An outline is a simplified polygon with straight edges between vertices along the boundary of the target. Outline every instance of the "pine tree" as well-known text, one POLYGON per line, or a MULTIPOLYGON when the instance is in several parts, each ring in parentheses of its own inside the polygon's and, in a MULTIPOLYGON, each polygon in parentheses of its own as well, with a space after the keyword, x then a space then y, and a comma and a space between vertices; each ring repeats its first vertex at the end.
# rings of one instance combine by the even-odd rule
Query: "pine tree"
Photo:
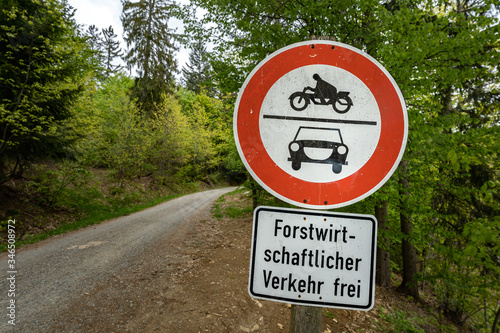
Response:
POLYGON ((85 37, 91 53, 91 59, 92 63, 96 69, 97 73, 96 72, 97 77, 102 78, 104 74, 103 75, 104 70, 103 65, 104 62, 103 41, 102 35, 98 28, 94 25, 90 25, 85 32, 85 37))
POLYGON ((121 17, 125 34, 124 38, 128 48, 125 59, 130 69, 135 67, 138 74, 133 93, 138 99, 139 104, 143 112, 151 113, 155 105, 161 102, 161 96, 171 91, 174 84, 174 75, 177 71, 177 62, 173 54, 178 50, 175 41, 174 30, 168 28, 170 13, 174 10, 176 5, 169 0, 141 0, 134 2, 127 0, 122 0, 123 10, 121 17))
POLYGON ((122 51, 120 47, 120 41, 116 40, 117 36, 114 31, 111 25, 106 29, 102 29, 103 37, 102 46, 104 53, 105 76, 108 77, 112 74, 117 72, 124 67, 120 64, 114 65, 113 60, 118 57, 122 57, 122 51))
POLYGON ((190 53, 189 58, 189 64, 183 67, 182 72, 183 76, 181 79, 183 85, 188 89, 198 94, 204 87, 207 95, 212 96, 215 94, 215 90, 211 84, 211 66, 208 60, 206 47, 204 45, 202 41, 198 41, 190 53))
POLYGON ((87 40, 91 50, 95 52, 99 52, 101 50, 102 44, 102 40, 101 33, 98 28, 94 25, 90 25, 87 29, 85 33, 87 37, 87 40))

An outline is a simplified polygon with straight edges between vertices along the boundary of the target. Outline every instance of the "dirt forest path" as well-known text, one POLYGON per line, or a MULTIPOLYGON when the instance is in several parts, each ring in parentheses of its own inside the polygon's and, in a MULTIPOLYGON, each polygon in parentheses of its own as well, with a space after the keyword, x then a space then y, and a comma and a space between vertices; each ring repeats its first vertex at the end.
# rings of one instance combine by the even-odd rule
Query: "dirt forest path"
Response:
MULTIPOLYGON (((133 214, 112 220, 71 233, 55 237, 40 243, 19 249, 16 254, 16 326, 8 325, 7 320, 1 319, 0 332, 90 332, 85 326, 87 321, 95 322, 94 316, 105 315, 118 332, 123 331, 118 327, 124 319, 121 315, 124 308, 142 306, 150 301, 142 298, 142 289, 129 288, 134 284, 158 273, 158 270, 169 271, 168 267, 183 260, 177 257, 176 252, 184 235, 198 220, 199 214, 207 214, 214 201, 223 194, 236 188, 228 188, 201 192, 184 196, 133 214), (110 291, 104 298, 91 296, 98 290, 110 291), (133 304, 129 297, 129 293, 142 301, 133 304), (122 288, 117 290, 111 286, 117 282, 122 288), (89 314, 87 307, 97 312, 89 314), (151 268, 155 264, 159 265, 156 270, 151 268), (116 323, 112 318, 120 318, 116 323)), ((7 253, 0 255, 1 268, 0 274, 4 275, 7 271, 7 253)), ((0 290, 6 295, 7 276, 0 276, 0 290)), ((96 327, 90 331, 110 332, 114 330, 96 327)), ((1 297, 1 308, 7 308, 6 297, 1 297)))

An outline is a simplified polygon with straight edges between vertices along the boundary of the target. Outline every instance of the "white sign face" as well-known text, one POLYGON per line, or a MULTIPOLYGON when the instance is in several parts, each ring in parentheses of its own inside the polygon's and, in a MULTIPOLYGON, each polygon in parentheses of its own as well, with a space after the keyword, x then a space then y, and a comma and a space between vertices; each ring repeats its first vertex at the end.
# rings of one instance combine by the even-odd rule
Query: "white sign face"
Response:
POLYGON ((375 278, 376 236, 377 222, 374 216, 369 215, 349 214, 270 207, 258 207, 254 213, 254 223, 249 285, 249 293, 252 297, 301 305, 361 310, 370 310, 374 305, 375 278))
POLYGON ((369 88, 356 76, 338 67, 323 65, 311 65, 298 68, 282 76, 271 88, 264 99, 261 111, 260 132, 264 146, 272 160, 285 172, 306 182, 325 183, 336 181, 350 176, 366 164, 376 149, 380 135, 381 126, 379 106, 369 88), (331 104, 324 104, 318 99, 314 99, 314 91, 307 91, 302 95, 311 100, 304 110, 298 111, 293 108, 301 97, 289 98, 295 94, 300 93, 307 87, 314 88, 318 83, 313 77, 320 74, 320 79, 338 89, 337 94, 348 91, 351 104, 345 113, 337 113, 331 104), (345 145, 347 158, 340 163, 341 158, 332 155, 333 147, 323 148, 303 146, 304 156, 295 154, 291 145, 294 141, 301 145, 307 141, 311 143, 328 142, 345 145), (282 92, 289 93, 290 96, 284 96, 282 92))

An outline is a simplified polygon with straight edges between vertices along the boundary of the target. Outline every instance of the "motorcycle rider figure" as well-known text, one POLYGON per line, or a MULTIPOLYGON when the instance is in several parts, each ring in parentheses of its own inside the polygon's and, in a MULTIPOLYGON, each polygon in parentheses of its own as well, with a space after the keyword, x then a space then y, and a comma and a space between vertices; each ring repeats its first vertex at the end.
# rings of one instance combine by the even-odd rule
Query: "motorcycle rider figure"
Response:
POLYGON ((321 79, 319 75, 317 73, 313 75, 313 79, 317 80, 316 88, 308 87, 305 88, 305 90, 310 90, 314 92, 315 93, 314 97, 320 99, 322 105, 323 104, 324 105, 328 103, 331 99, 335 99, 337 94, 337 88, 332 85, 329 83, 321 79))
POLYGON ((304 111, 311 102, 321 105, 331 105, 335 111, 340 114, 348 112, 353 105, 352 99, 349 96, 350 92, 346 91, 338 91, 336 87, 320 78, 319 74, 313 74, 313 79, 317 81, 316 88, 306 87, 301 91, 297 91, 291 94, 289 98, 291 108, 296 111, 304 111))

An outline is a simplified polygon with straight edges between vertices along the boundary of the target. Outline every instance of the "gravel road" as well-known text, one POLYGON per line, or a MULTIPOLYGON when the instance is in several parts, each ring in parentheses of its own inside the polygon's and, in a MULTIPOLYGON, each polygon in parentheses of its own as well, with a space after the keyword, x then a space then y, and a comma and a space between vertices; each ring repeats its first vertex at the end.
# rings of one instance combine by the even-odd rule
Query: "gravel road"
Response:
POLYGON ((45 332, 57 319, 58 313, 76 303, 86 291, 96 287, 111 276, 117 271, 125 269, 132 262, 136 262, 146 252, 154 251, 155 245, 178 226, 189 221, 191 217, 208 208, 218 197, 236 188, 224 188, 187 195, 130 215, 112 220, 74 232, 52 238, 42 242, 19 249, 16 253, 15 293, 16 297, 15 326, 8 324, 8 307, 10 299, 7 295, 10 284, 8 278, 7 253, 0 254, 0 309, 0 332, 45 332))

